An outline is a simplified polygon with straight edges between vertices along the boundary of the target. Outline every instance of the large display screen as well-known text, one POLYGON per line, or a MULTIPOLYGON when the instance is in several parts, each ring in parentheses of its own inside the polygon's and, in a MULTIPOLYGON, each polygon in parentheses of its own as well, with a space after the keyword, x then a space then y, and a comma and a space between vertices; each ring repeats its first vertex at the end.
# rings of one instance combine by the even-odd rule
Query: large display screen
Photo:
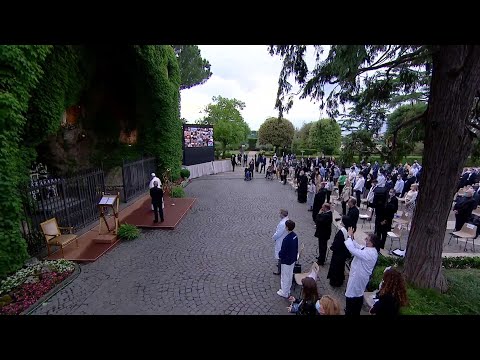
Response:
POLYGON ((214 128, 210 125, 198 125, 194 124, 190 125, 186 124, 183 127, 183 141, 184 159, 183 164, 188 166, 202 163, 214 161, 214 128))
POLYGON ((186 148, 199 147, 214 147, 213 134, 213 127, 185 126, 184 129, 184 143, 186 148))

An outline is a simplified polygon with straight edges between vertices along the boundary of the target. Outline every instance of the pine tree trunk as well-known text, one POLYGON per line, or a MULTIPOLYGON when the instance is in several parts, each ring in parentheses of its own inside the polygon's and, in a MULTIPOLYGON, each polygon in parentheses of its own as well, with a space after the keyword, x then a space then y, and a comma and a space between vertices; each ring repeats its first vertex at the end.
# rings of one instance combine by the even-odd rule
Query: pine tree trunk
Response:
POLYGON ((433 56, 433 67, 428 110, 426 118, 423 166, 416 207, 406 251, 405 274, 408 281, 421 288, 433 288, 442 291, 447 291, 447 283, 442 273, 442 253, 447 221, 460 173, 470 152, 473 137, 466 125, 473 103, 475 95, 480 88, 480 46, 455 45, 457 46, 440 46, 433 56))

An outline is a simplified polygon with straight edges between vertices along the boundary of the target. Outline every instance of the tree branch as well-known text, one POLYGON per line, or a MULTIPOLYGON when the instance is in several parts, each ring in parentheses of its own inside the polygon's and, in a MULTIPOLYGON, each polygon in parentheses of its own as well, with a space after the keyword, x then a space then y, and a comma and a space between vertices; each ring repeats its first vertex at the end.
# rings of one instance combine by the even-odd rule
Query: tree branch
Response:
POLYGON ((426 117, 427 112, 428 108, 426 111, 421 114, 410 119, 396 126, 396 127, 393 132, 392 149, 392 150, 395 149, 396 145, 397 135, 399 130, 406 126, 418 121, 426 117))
POLYGON ((395 60, 382 64, 374 66, 358 69, 357 74, 357 76, 362 73, 367 71, 376 70, 381 68, 388 67, 392 68, 399 65, 414 59, 415 57, 419 55, 423 52, 426 51, 426 48, 422 47, 417 50, 409 54, 408 54, 401 56, 395 60))

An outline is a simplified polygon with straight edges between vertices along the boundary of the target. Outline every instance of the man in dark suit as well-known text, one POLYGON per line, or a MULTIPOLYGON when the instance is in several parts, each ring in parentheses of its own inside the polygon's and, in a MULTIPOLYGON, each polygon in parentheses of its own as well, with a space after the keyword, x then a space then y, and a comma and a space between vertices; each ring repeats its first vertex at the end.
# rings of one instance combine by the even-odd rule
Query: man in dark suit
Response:
POLYGON ((316 218, 321 208, 325 201, 327 192, 325 188, 325 183, 322 182, 320 185, 320 188, 314 198, 314 203, 312 209, 312 217, 313 221, 316 221, 316 218))
POLYGON ((455 214, 456 222, 455 227, 455 231, 460 231, 463 226, 470 218, 472 214, 472 211, 476 208, 475 201, 473 197, 474 193, 474 189, 469 189, 465 194, 465 200, 460 202, 456 203, 453 209, 455 214))
POLYGON ((319 250, 319 255, 317 259, 317 264, 323 266, 325 262, 326 253, 327 249, 327 244, 330 238, 331 233, 331 229, 333 218, 330 205, 329 203, 324 203, 319 213, 316 218, 316 230, 314 236, 318 238, 319 250))
POLYGON ((390 231, 392 227, 392 224, 395 213, 398 211, 398 200, 395 195, 395 189, 390 189, 387 201, 385 206, 379 206, 375 209, 376 215, 376 225, 375 230, 379 240, 379 248, 383 249, 386 241, 388 231, 390 231))
POLYGON ((347 215, 350 219, 354 232, 356 231, 358 219, 359 217, 359 210, 356 205, 357 202, 355 198, 351 197, 347 204, 347 205, 349 209, 348 210, 347 215))
POLYGON ((162 223, 164 221, 163 206, 162 207, 163 201, 163 191, 162 189, 158 187, 158 182, 154 181, 154 187, 150 189, 150 195, 152 199, 152 203, 154 208, 154 223, 158 223, 158 213, 160 213, 160 218, 162 223))

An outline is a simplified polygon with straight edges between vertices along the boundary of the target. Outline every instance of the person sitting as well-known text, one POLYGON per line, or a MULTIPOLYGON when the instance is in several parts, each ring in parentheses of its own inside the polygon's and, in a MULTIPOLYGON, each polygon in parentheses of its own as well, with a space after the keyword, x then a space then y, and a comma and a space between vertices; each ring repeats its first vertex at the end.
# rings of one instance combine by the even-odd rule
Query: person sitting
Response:
POLYGON ((247 181, 253 180, 252 179, 252 174, 250 168, 246 167, 248 168, 245 168, 245 176, 244 180, 247 181))
POLYGON ((315 306, 317 311, 319 315, 341 315, 340 306, 338 301, 334 298, 328 295, 324 295, 316 302, 315 306))
POLYGON ((379 292, 377 294, 377 300, 371 309, 369 313, 381 316, 395 316, 399 315, 400 307, 407 305, 408 301, 405 283, 402 274, 393 268, 384 271, 383 278, 379 292))
POLYGON ((267 169, 265 178, 270 179, 268 180, 273 180, 273 170, 274 172, 273 166, 274 165, 270 164, 267 169))
POLYGON ((291 306, 287 307, 289 313, 295 313, 298 315, 316 315, 316 309, 315 305, 319 297, 318 294, 317 284, 315 280, 311 277, 308 276, 302 279, 302 290, 301 299, 297 299, 291 295, 288 300, 291 302, 291 306))

